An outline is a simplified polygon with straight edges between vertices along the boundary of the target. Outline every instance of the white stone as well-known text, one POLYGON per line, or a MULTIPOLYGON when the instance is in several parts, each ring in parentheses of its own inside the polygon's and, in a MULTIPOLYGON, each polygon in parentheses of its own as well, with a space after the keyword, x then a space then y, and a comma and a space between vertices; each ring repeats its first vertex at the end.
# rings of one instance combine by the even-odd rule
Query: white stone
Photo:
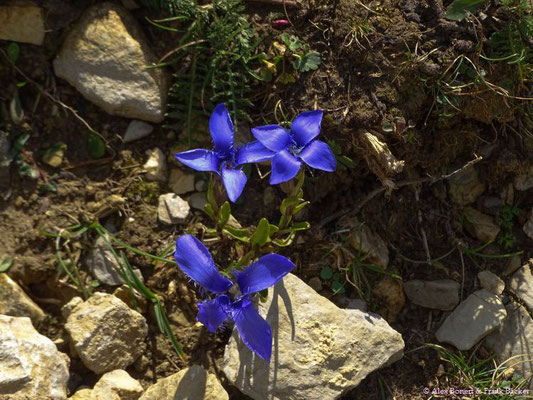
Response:
POLYGON ((514 292, 516 296, 522 300, 530 311, 533 312, 533 276, 532 271, 533 259, 530 259, 527 264, 523 266, 513 274, 509 283, 509 286, 512 292, 514 292))
POLYGON ((458 282, 448 279, 443 279, 441 280, 428 281, 416 280, 411 280, 404 283, 403 288, 408 299, 413 303, 422 307, 440 310, 453 310, 458 303, 460 299, 459 295, 460 285, 458 282))
POLYGON ((144 317, 136 311, 130 309, 124 302, 112 295, 99 292, 93 295, 86 301, 76 306, 69 315, 65 326, 76 352, 85 366, 94 372, 100 374, 117 369, 124 369, 130 365, 142 354, 144 340, 148 332, 148 328, 144 317))
POLYGON ((104 374, 96 384, 93 389, 91 395, 91 400, 137 400, 142 394, 144 390, 138 381, 134 379, 125 371, 118 369, 104 374))
POLYGON ((143 167, 146 172, 146 178, 151 181, 155 181, 166 182, 167 178, 167 167, 166 158, 163 152, 159 148, 155 148, 152 150, 147 150, 145 154, 149 157, 143 167))
POLYGON ((529 379, 530 383, 529 387, 533 390, 533 359, 532 355, 533 351, 533 320, 525 308, 516 303, 510 302, 506 307, 508 317, 500 328, 491 334, 485 339, 484 344, 496 354, 497 360, 501 363, 505 362, 505 366, 516 370, 524 377, 529 379))
POLYGON ((137 120, 132 120, 129 124, 123 139, 123 142, 126 143, 132 142, 143 138, 149 135, 154 130, 153 126, 145 122, 137 120))
POLYGON ((185 223, 190 213, 190 208, 189 203, 177 195, 173 193, 170 193, 159 196, 158 213, 158 217, 161 222, 170 225, 182 223, 185 223))
POLYGON ((19 317, 29 317, 35 325, 40 324, 45 317, 45 314, 41 308, 24 292, 20 286, 5 273, 0 273, 0 314, 19 317))
POLYGON ((217 379, 215 375, 208 373, 202 366, 194 365, 184 369, 175 374, 159 380, 147 389, 145 393, 138 400, 228 400, 229 396, 217 379))
POLYGON ((484 289, 473 293, 456 308, 446 319, 443 324, 436 333, 436 338, 441 342, 452 344, 458 349, 463 351, 471 349, 475 344, 487 335, 499 327, 508 315, 499 296, 495 295, 484 289))
POLYGON ((67 382, 69 378, 69 366, 68 357, 59 352, 51 340, 37 332, 32 325, 30 319, 25 317, 20 318, 0 315, 0 399, 19 400, 38 399, 61 400, 66 399, 67 393, 67 382))
POLYGON ((164 119, 168 83, 163 68, 145 68, 154 64, 157 60, 145 38, 140 26, 127 10, 117 5, 103 2, 87 9, 76 24, 68 34, 57 57, 54 61, 54 70, 57 76, 66 80, 72 85, 86 98, 110 114, 158 123, 164 119))
POLYGON ((268 301, 259 304, 259 312, 267 321, 272 329, 273 339, 272 357, 269 363, 256 356, 244 344, 235 329, 226 348, 222 368, 230 383, 255 400, 264 399, 302 400, 315 399, 325 400, 336 399, 343 393, 355 387, 372 371, 396 361, 402 357, 404 345, 401 335, 390 327, 385 320, 376 315, 356 310, 340 309, 292 274, 288 275, 269 290, 268 301))
POLYGON ((478 273, 478 277, 481 287, 488 290, 490 292, 497 295, 501 295, 505 289, 505 285, 504 281, 500 279, 497 275, 487 270, 485 270, 478 273))
POLYGON ((170 189, 175 193, 179 195, 191 192, 195 190, 195 182, 194 175, 185 172, 180 169, 172 169, 170 173, 169 184, 170 189))
POLYGON ((33 4, 20 2, 20 5, 15 4, 11 5, 0 6, 0 39, 4 40, 27 43, 38 45, 42 44, 44 39, 45 33, 44 21, 42 9, 33 4))

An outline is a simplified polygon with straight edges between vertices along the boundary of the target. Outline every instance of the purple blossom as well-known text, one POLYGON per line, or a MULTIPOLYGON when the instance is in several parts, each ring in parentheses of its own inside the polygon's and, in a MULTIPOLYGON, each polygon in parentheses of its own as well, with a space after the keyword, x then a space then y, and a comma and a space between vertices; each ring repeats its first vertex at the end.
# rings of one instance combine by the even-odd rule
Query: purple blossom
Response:
POLYGON ((333 152, 325 142, 315 139, 320 132, 323 113, 319 109, 299 114, 294 120, 289 132, 279 125, 269 125, 252 128, 252 133, 259 143, 272 152, 272 171, 269 183, 272 185, 288 181, 296 176, 301 166, 302 162, 313 168, 329 172, 336 171, 336 161, 333 152))
POLYGON ((214 145, 214 150, 199 149, 195 149, 175 154, 176 159, 189 167, 199 171, 211 171, 221 175, 223 183, 229 198, 233 203, 237 200, 241 194, 246 184, 247 178, 242 169, 238 168, 240 164, 265 161, 272 157, 272 153, 256 142, 252 142, 236 151, 234 148, 234 127, 227 109, 224 104, 219 104, 215 108, 210 118, 209 126, 214 145))
POLYGON ((199 311, 196 318, 212 332, 229 320, 233 321, 243 341, 252 351, 265 360, 270 360, 272 348, 272 334, 270 326, 259 314, 254 305, 252 299, 253 294, 272 286, 280 280, 296 266, 286 257, 275 254, 262 256, 243 271, 233 271, 235 282, 219 273, 207 248, 197 239, 189 234, 179 237, 176 244, 175 259, 180 269, 206 291, 215 294, 213 298, 198 303, 199 311), (228 291, 233 287, 236 282, 241 294, 233 299, 228 291))

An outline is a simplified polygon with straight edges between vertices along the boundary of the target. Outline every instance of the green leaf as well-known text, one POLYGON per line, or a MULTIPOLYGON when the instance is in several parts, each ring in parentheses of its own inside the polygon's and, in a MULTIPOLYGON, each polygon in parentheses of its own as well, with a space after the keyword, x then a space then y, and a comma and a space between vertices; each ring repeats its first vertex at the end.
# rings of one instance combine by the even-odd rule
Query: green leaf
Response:
POLYGON ((289 235, 289 236, 284 239, 275 239, 272 241, 276 246, 281 247, 286 247, 291 245, 294 240, 296 233, 295 232, 291 232, 289 235))
POLYGON ((100 136, 93 132, 89 131, 87 139, 87 150, 90 157, 94 159, 98 159, 103 157, 106 151, 106 146, 104 142, 100 136))
POLYGON ((18 44, 14 42, 11 42, 7 47, 7 54, 9 59, 13 65, 15 65, 19 57, 20 53, 20 48, 18 44))
POLYGON ((290 196, 292 197, 288 197, 283 200, 280 206, 280 211, 282 215, 286 215, 291 212, 294 208, 299 202, 299 201, 298 197, 294 196, 290 196))
POLYGON ((267 243, 270 237, 270 224, 266 218, 262 218, 259 222, 257 226, 256 230, 251 237, 252 246, 256 247, 260 247, 267 243))
POLYGON ((222 204, 219 211, 217 225, 222 228, 226 225, 229 219, 231 214, 231 209, 230 204, 227 200, 226 202, 222 204))
POLYGON ((293 214, 295 215, 308 205, 311 202, 307 201, 303 201, 295 206, 293 210, 293 214))
POLYGON ((214 211, 212 206, 210 203, 206 203, 204 207, 204 212, 214 221, 216 220, 214 211))
POLYGON ((224 227, 223 232, 232 237, 235 239, 239 240, 246 243, 249 243, 250 239, 250 233, 248 229, 241 229, 233 228, 228 225, 224 227))
POLYGON ((281 35, 281 39, 290 51, 295 51, 299 49, 301 45, 300 41, 298 37, 293 35, 289 35, 288 33, 284 33, 281 35))
POLYGON ((270 223, 269 228, 270 235, 273 235, 275 233, 279 231, 279 230, 278 226, 271 224, 270 223))
POLYGON ((6 254, 2 254, 4 255, 0 255, 0 272, 6 272, 11 266, 13 262, 13 258, 6 254))
POLYGON ((309 51, 300 57, 296 59, 293 63, 293 67, 297 70, 301 72, 305 72, 318 69, 318 68, 321 63, 321 58, 319 53, 315 51, 309 51))
POLYGON ((323 267, 320 272, 320 278, 323 280, 330 280, 333 276, 333 270, 329 267, 325 266, 327 267, 323 267))
POLYGON ((460 21, 466 18, 467 14, 475 12, 478 8, 485 4, 486 4, 487 0, 454 0, 448 7, 446 14, 446 18, 453 20, 460 21))
POLYGON ((291 230, 294 231, 301 231, 310 229, 310 225, 309 222, 305 221, 301 221, 303 222, 297 222, 292 225, 291 230))

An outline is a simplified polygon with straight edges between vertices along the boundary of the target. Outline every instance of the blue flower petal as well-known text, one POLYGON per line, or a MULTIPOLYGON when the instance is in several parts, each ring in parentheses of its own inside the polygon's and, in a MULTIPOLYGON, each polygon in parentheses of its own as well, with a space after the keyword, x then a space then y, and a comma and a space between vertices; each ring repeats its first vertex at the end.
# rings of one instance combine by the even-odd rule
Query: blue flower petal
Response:
POLYGON ((228 318, 228 314, 226 312, 231 301, 228 295, 218 295, 215 299, 203 301, 198 303, 199 310, 197 316, 197 320, 207 327, 210 332, 215 332, 218 327, 228 318))
POLYGON ((245 186, 247 179, 246 174, 240 169, 230 169, 223 165, 222 172, 222 178, 226 191, 231 202, 235 202, 241 194, 245 186))
POLYGON ((264 360, 269 361, 271 356, 272 348, 272 332, 269 325, 259 314, 248 295, 234 303, 232 316, 236 327, 245 345, 264 360))
POLYGON ((298 115, 293 121, 291 127, 291 132, 297 144, 301 147, 306 145, 320 133, 322 116, 323 116, 323 112, 320 110, 314 110, 312 111, 304 112, 298 115))
POLYGON ((287 147, 291 144, 292 140, 289 134, 283 127, 276 125, 265 125, 267 126, 262 126, 251 129, 252 133, 256 139, 260 142, 267 148, 271 150, 276 152, 287 149, 287 147))
POLYGON ((290 260, 283 256, 276 254, 271 254, 261 257, 242 272, 234 271, 235 279, 243 295, 251 294, 273 286, 276 283, 292 270, 295 266, 290 260))
POLYGON ((218 172, 220 163, 218 155, 214 152, 209 150, 201 149, 195 149, 175 154, 175 158, 182 163, 187 166, 193 169, 200 171, 209 171, 218 172))
POLYGON ((330 147, 324 142, 318 140, 314 140, 305 147, 299 156, 306 164, 313 168, 318 169, 329 172, 334 172, 336 168, 336 160, 334 155, 330 147))
POLYGON ((269 184, 273 185, 288 181, 296 176, 301 166, 301 162, 297 160, 294 156, 287 151, 284 150, 277 153, 272 160, 272 171, 269 184))
POLYGON ((224 104, 218 104, 215 108, 210 118, 209 125, 211 134, 215 147, 215 151, 222 156, 232 154, 234 143, 234 128, 228 111, 224 104))
POLYGON ((245 164, 250 163, 254 163, 266 161, 274 157, 276 153, 268 149, 262 144, 258 141, 253 141, 238 149, 236 156, 236 161, 237 165, 245 164))
POLYGON ((209 291, 215 293, 221 293, 227 291, 233 284, 233 282, 219 273, 209 252, 205 246, 197 239, 191 235, 183 235, 177 239, 175 255, 175 259, 180 269, 194 281, 209 291))

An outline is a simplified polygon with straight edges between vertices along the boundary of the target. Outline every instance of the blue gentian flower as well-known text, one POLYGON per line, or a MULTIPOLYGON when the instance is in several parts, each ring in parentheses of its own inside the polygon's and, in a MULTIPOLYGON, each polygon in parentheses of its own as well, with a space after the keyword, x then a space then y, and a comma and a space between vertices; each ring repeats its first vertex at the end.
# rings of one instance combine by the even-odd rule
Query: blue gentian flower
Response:
POLYGON ((247 179, 246 175, 238 166, 244 163, 259 162, 271 158, 271 152, 257 144, 250 144, 237 151, 234 148, 234 127, 227 109, 224 104, 219 104, 215 108, 210 118, 209 126, 214 145, 214 150, 196 149, 178 153, 175 156, 180 162, 189 167, 199 171, 211 171, 221 175, 223 183, 229 198, 233 203, 239 198, 245 186, 247 179), (240 159, 240 163, 237 162, 237 156, 240 159))
POLYGON ((260 316, 253 303, 252 298, 253 294, 272 286, 280 280, 296 266, 286 257, 275 254, 264 255, 243 271, 233 271, 235 282, 219 273, 208 250, 198 239, 190 235, 184 235, 179 237, 176 244, 175 259, 181 270, 206 291, 215 296, 198 304, 199 310, 197 319, 213 333, 227 320, 233 321, 243 341, 252 351, 265 360, 270 360, 272 348, 272 333, 269 324, 260 316), (228 292, 236 282, 241 294, 234 298, 228 292))
POLYGON ((270 179, 270 185, 277 184, 288 181, 296 176, 301 166, 302 162, 313 168, 329 172, 336 171, 336 161, 333 152, 325 142, 315 139, 320 132, 323 113, 319 109, 299 114, 293 121, 290 132, 278 125, 269 125, 252 128, 253 136, 265 147, 272 152, 272 171, 270 179))

